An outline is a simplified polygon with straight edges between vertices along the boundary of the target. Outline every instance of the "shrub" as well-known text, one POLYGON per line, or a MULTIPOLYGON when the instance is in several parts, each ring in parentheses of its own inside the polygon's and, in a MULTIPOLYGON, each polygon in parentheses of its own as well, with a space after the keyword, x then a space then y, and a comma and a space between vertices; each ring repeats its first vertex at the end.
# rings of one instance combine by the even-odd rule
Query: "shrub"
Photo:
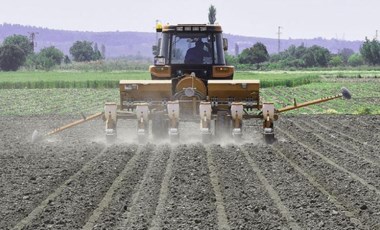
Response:
POLYGON ((24 63, 26 58, 24 53, 22 49, 17 46, 13 45, 5 45, 1 47, 0 48, 0 69, 6 71, 14 71, 18 70, 20 66, 24 63))

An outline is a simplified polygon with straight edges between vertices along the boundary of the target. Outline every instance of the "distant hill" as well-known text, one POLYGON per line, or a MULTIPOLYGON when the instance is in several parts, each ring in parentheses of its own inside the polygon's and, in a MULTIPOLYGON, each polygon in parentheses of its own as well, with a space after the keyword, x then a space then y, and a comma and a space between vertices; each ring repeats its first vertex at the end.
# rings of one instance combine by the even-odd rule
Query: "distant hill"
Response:
MULTIPOLYGON (((152 57, 152 50, 151 48, 155 41, 156 36, 154 32, 150 33, 146 32, 99 32, 75 31, 57 30, 39 27, 3 23, 0 27, 0 43, 6 37, 15 34, 19 34, 29 36, 29 33, 36 33, 35 40, 37 45, 36 49, 37 51, 45 47, 54 46, 61 50, 66 54, 69 54, 69 50, 75 41, 81 40, 85 40, 97 43, 99 48, 103 44, 106 49, 106 57, 110 58, 134 55, 146 57, 152 57)), ((281 39, 281 50, 287 49, 291 45, 299 45, 303 44, 308 47, 314 45, 318 45, 329 49, 333 54, 344 48, 349 48, 358 52, 363 41, 350 41, 331 39, 316 38, 314 39, 281 39)), ((229 39, 229 53, 235 55, 235 48, 239 46, 239 52, 246 48, 250 47, 257 42, 265 44, 269 53, 276 53, 278 49, 278 43, 277 39, 264 38, 233 35, 226 33, 225 37, 229 39)))

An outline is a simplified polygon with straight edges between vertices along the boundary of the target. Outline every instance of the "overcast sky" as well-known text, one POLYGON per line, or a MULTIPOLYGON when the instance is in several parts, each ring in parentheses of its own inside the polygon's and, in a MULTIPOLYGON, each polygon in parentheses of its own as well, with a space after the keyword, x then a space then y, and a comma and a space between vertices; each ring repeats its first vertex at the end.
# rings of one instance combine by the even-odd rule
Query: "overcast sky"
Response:
POLYGON ((364 40, 364 37, 375 38, 376 30, 380 30, 380 0, 190 0, 80 0, 1 0, 0 7, 0 23, 9 23, 45 27, 53 29, 88 31, 130 31, 153 32, 156 18, 165 23, 208 23, 208 8, 212 4, 217 8, 217 22, 222 25, 225 33, 260 37, 277 38, 278 25, 282 27, 282 38, 312 38, 321 37, 329 39, 334 38, 349 40, 364 40))

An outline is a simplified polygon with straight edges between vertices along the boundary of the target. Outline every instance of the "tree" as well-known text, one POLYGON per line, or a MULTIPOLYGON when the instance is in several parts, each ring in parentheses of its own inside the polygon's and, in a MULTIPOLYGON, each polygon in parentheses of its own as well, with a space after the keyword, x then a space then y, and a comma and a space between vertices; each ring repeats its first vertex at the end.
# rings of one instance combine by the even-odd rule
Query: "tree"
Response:
POLYGON ((329 65, 334 66, 334 67, 343 65, 344 61, 343 63, 343 59, 340 55, 336 55, 332 57, 329 62, 329 65))
POLYGON ((330 51, 328 49, 315 45, 309 48, 313 54, 315 58, 316 64, 317 66, 322 67, 327 67, 330 59, 331 57, 330 51))
POLYGON ((94 50, 92 46, 92 42, 86 41, 76 41, 70 49, 69 51, 72 56, 73 56, 74 60, 79 62, 92 61, 94 57, 94 50))
POLYGON ((23 66, 30 70, 34 70, 36 68, 36 64, 37 56, 34 52, 33 54, 31 54, 26 57, 26 61, 24 62, 23 66))
POLYGON ((226 63, 229 65, 237 66, 239 64, 238 62, 238 58, 235 56, 229 55, 231 54, 226 53, 225 55, 226 63))
POLYGON ((338 52, 338 55, 341 56, 344 63, 347 64, 349 57, 354 54, 354 51, 351 49, 348 48, 344 48, 338 52))
POLYGON ((93 60, 98 60, 102 59, 102 56, 98 48, 98 46, 96 42, 94 45, 94 53, 93 60))
MULTIPOLYGON (((308 48, 303 45, 297 47, 294 45, 289 46, 286 50, 277 54, 271 56, 270 61, 272 63, 276 63, 275 67, 276 66, 280 66, 282 68, 286 68, 293 67, 297 68, 318 67, 327 67, 330 62, 331 58, 331 54, 329 50, 323 47, 315 45, 308 48)), ((340 63, 341 56, 333 61, 334 65, 340 63)))
POLYGON ((24 53, 25 57, 30 54, 33 53, 33 45, 26 36, 20 35, 11 35, 13 36, 6 37, 3 42, 3 45, 14 45, 19 47, 24 53))
POLYGON ((21 65, 25 62, 25 54, 23 50, 19 47, 15 45, 5 45, 1 47, 0 48, 0 69, 4 71, 14 71, 18 70, 21 65))
POLYGON ((71 62, 70 58, 66 55, 65 54, 64 61, 65 64, 70 64, 71 62))
POLYGON ((49 70, 56 65, 60 65, 61 64, 64 57, 64 53, 53 46, 45 48, 44 48, 39 52, 38 56, 37 54, 36 62, 37 68, 46 69, 44 70, 49 70))
POLYGON ((301 58, 305 65, 305 67, 327 67, 331 57, 330 51, 328 49, 315 45, 311 47, 306 49, 302 57, 301 58))
POLYGON ((216 20, 216 9, 212 4, 209 8, 209 15, 208 13, 209 22, 210 24, 214 24, 216 20))
POLYGON ((265 45, 259 42, 255 44, 250 48, 244 49, 240 55, 239 56, 239 62, 243 64, 258 64, 269 60, 269 55, 265 45))
POLYGON ((102 59, 105 59, 106 55, 105 57, 106 52, 106 48, 104 44, 102 44, 101 47, 101 53, 102 59))
POLYGON ((39 55, 37 55, 36 60, 36 68, 38 69, 42 69, 48 71, 52 69, 55 65, 54 61, 51 59, 45 56, 39 55))
POLYGON ((361 55, 359 54, 355 54, 351 55, 348 59, 348 64, 351 66, 356 67, 362 65, 363 65, 364 61, 361 55))
POLYGON ((360 49, 360 53, 362 56, 365 62, 369 64, 370 65, 379 65, 380 63, 380 42, 375 39, 374 38, 371 42, 370 40, 366 38, 365 42, 363 44, 360 49))
POLYGON ((302 45, 298 46, 298 47, 294 45, 289 46, 288 49, 285 50, 277 54, 273 54, 270 58, 270 62, 273 63, 277 63, 277 65, 275 65, 281 68, 295 67, 296 68, 302 68, 306 66, 305 62, 311 63, 313 64, 315 63, 314 56, 309 53, 308 52, 308 48, 306 48, 303 43, 302 45))
POLYGON ((307 49, 303 56, 301 58, 303 61, 305 65, 305 67, 312 67, 317 66, 317 61, 316 63, 315 57, 311 49, 307 49))

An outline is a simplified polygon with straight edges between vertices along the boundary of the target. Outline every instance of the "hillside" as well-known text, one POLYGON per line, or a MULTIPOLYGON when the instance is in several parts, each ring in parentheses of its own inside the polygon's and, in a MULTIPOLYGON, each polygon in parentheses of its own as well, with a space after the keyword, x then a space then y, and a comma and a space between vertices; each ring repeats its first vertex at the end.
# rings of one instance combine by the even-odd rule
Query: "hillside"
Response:
MULTIPOLYGON (((145 32, 100 32, 78 31, 73 31, 57 30, 39 27, 18 25, 4 23, 0 25, 0 43, 6 37, 15 34, 19 34, 27 36, 32 32, 36 34, 35 41, 37 45, 36 51, 48 46, 54 46, 61 50, 66 54, 69 54, 69 49, 75 41, 82 40, 88 40, 98 44, 99 48, 103 43, 106 48, 106 57, 109 58, 133 55, 152 57, 151 48, 155 40, 155 34, 153 30, 151 33, 145 32)), ((335 53, 344 48, 349 48, 357 52, 363 41, 350 41, 331 39, 316 38, 314 39, 281 39, 281 51, 287 48, 291 45, 301 45, 302 43, 306 46, 318 45, 328 48, 331 52, 335 53)), ((269 53, 276 53, 278 49, 278 43, 277 39, 241 36, 226 33, 225 37, 229 39, 229 52, 235 55, 235 48, 237 43, 240 52, 244 49, 251 46, 257 42, 261 42, 266 45, 269 53)))

